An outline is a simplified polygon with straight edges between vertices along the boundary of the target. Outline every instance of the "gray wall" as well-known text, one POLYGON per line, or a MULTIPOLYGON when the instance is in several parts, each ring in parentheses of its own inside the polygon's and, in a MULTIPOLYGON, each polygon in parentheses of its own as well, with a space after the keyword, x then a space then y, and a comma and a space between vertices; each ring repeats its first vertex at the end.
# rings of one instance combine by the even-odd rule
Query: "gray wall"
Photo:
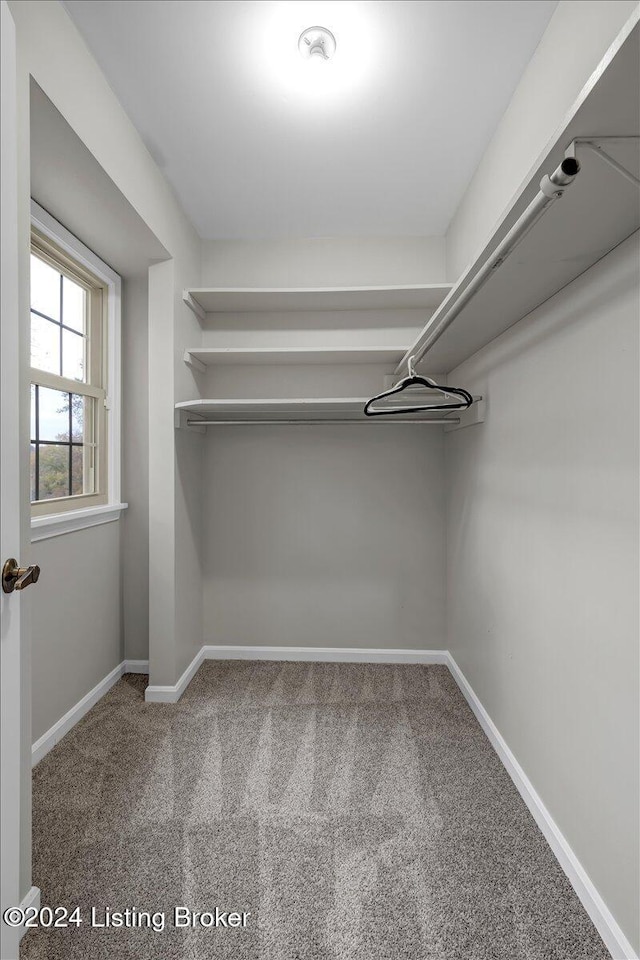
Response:
POLYGON ((125 278, 122 288, 122 407, 123 411, 122 434, 122 501, 129 503, 122 520, 122 583, 124 654, 126 659, 147 660, 149 655, 149 499, 148 477, 149 439, 148 354, 148 281, 146 272, 138 276, 125 278))
MULTIPOLYGON (((146 245, 143 251, 145 262, 170 257, 177 265, 162 303, 161 342, 155 352, 150 351, 150 366, 155 367, 148 381, 154 392, 150 394, 149 442, 150 518, 156 515, 161 526, 155 552, 150 549, 150 608, 167 627, 159 636, 154 652, 159 675, 173 684, 181 664, 200 643, 200 612, 176 622, 173 598, 168 597, 159 574, 168 569, 180 604, 196 577, 188 533, 174 528, 183 521, 182 489, 174 484, 175 445, 172 418, 178 353, 175 349, 173 319, 176 313, 176 333, 181 349, 183 344, 180 314, 187 312, 180 300, 182 286, 196 284, 200 265, 200 241, 180 207, 172 191, 63 8, 59 3, 10 3, 18 33, 20 82, 26 84, 30 74, 78 137, 128 208, 145 227, 145 233, 156 241, 150 257, 146 245), (163 483, 168 472, 171 482, 163 483)), ((20 154, 20 166, 29 169, 28 141, 20 154)), ((28 192, 24 193, 21 214, 25 223, 28 217, 28 192)), ((117 259, 111 259, 112 266, 125 274, 117 259)), ((114 564, 115 573, 120 576, 119 553, 114 564)), ((69 223, 82 238, 84 231, 69 223)), ((120 225, 126 234, 126 216, 120 225)), ((126 248, 127 233, 119 246, 126 248)))
POLYGON ((33 743, 124 659, 148 660, 149 613, 148 488, 147 275, 124 279, 122 290, 123 418, 122 500, 130 505, 119 521, 34 543, 30 553, 42 569, 42 577, 32 595, 33 623, 32 711, 33 743))
POLYGON ((240 241, 222 240, 201 242, 201 253, 203 285, 252 286, 347 286, 445 282, 445 239, 441 237, 406 237, 372 238, 319 238, 313 239, 240 241))
POLYGON ((149 636, 150 686, 174 685, 202 646, 201 564, 200 560, 202 457, 201 436, 174 429, 174 401, 196 396, 195 383, 183 361, 184 345, 197 342, 201 332, 196 319, 182 301, 182 289, 196 284, 195 267, 192 258, 175 258, 153 265, 149 270, 149 636))
POLYGON ((32 594, 32 736, 34 742, 124 659, 121 638, 120 521, 109 523, 34 543, 30 554, 41 567, 41 576, 32 594))
POLYGON ((122 294, 123 415, 122 430, 122 500, 130 505, 119 521, 33 543, 31 554, 42 567, 42 577, 33 593, 32 740, 36 741, 124 659, 148 660, 149 611, 148 488, 148 369, 147 274, 123 279, 122 294))
MULTIPOLYGON (((173 462, 175 533, 173 559, 175 563, 175 617, 174 626, 175 674, 170 683, 175 683, 199 652, 203 642, 202 605, 203 451, 202 436, 186 430, 174 430, 172 422, 171 429, 174 452, 173 462)), ((202 336, 200 322, 183 302, 182 295, 184 287, 195 286, 200 280, 200 260, 201 246, 198 242, 198 257, 180 257, 175 260, 172 334, 174 401, 199 397, 197 384, 190 370, 183 361, 185 345, 199 343, 202 336)), ((154 459, 154 470, 161 470, 165 465, 154 459)), ((167 414, 170 419, 175 414, 172 403, 167 414)), ((151 683, 162 683, 150 676, 151 683)))
POLYGON ((638 273, 638 234, 451 374, 452 380, 489 397, 485 425, 447 436, 448 647, 630 941, 638 948, 638 273))
MULTIPOLYGON (((438 428, 381 424, 356 425, 231 427, 210 429, 205 437, 197 437, 204 452, 202 503, 203 629, 204 644, 443 649, 444 641, 444 547, 443 436, 438 428)), ((444 281, 444 238, 381 239, 256 242, 209 241, 202 244, 203 284, 345 285, 444 281)), ((201 380, 202 396, 368 396, 382 388, 385 368, 365 365, 312 366, 220 368, 201 380)), ((317 323, 319 336, 326 339, 335 328, 351 338, 368 336, 367 323, 392 327, 399 320, 324 314, 272 319, 274 343, 279 329, 289 323, 285 341, 307 334, 317 323)), ((236 321, 251 330, 256 318, 244 317, 236 321)))
POLYGON ((148 455, 149 441, 147 264, 168 254, 58 110, 32 79, 30 83, 30 168, 32 197, 122 275, 122 476, 121 499, 130 505, 119 522, 89 530, 84 541, 75 533, 32 544, 31 554, 42 563, 43 575, 32 597, 35 614, 33 629, 34 664, 33 673, 33 740, 37 739, 123 659, 148 659, 148 455), (101 611, 108 596, 109 613, 101 618, 95 634, 92 624, 67 628, 66 618, 55 613, 76 602, 76 572, 80 569, 82 609, 101 611), (45 160, 51 151, 57 159, 55 166, 45 160), (55 685, 46 683, 50 676, 56 677, 55 685), (89 628, 89 638, 80 634, 89 628), (117 579, 120 587, 111 588, 117 579))
POLYGON ((233 427, 210 430, 205 442, 204 581, 204 643, 226 644, 443 649, 444 641, 444 530, 443 437, 439 428, 364 424, 350 425, 233 427))

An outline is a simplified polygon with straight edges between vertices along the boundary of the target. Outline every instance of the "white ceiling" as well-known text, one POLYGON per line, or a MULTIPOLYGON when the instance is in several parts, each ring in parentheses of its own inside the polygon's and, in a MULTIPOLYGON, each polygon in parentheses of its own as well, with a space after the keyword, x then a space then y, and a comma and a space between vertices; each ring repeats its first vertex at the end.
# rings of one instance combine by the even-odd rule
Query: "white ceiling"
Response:
POLYGON ((65 0, 65 5, 147 145, 174 188, 183 207, 203 238, 240 238, 443 235, 467 185, 556 6, 555 0, 382 0, 319 2, 314 0, 65 0), (334 31, 338 49, 330 63, 303 61, 296 48, 300 31, 317 23, 334 31))

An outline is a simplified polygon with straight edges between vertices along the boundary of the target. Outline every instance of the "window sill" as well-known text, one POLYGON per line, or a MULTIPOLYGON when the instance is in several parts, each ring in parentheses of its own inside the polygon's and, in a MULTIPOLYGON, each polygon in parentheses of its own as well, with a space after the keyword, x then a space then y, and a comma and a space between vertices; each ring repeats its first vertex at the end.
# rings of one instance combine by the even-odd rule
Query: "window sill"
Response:
POLYGON ((125 503, 118 503, 83 509, 76 510, 54 515, 36 517, 31 519, 31 543, 78 531, 86 528, 119 520, 123 510, 129 506, 125 503))

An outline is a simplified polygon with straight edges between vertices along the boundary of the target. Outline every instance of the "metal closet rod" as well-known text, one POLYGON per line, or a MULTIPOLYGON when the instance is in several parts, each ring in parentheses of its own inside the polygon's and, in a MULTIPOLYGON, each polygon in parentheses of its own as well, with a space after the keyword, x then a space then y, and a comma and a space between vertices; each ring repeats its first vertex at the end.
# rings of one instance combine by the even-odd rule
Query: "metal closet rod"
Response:
MULTIPOLYGON (((564 191, 574 180, 580 169, 580 163, 575 157, 567 155, 551 175, 545 175, 540 182, 540 190, 460 296, 443 315, 420 346, 411 349, 414 363, 418 363, 454 320, 466 305, 527 234, 552 203, 563 195, 564 191)), ((406 364, 408 358, 403 358, 397 372, 406 364)))
POLYGON ((443 425, 448 424, 460 424, 459 418, 417 419, 395 420, 382 418, 376 419, 352 418, 330 419, 264 419, 242 420, 210 420, 186 419, 187 426, 211 426, 280 424, 313 425, 368 423, 427 424, 443 425))

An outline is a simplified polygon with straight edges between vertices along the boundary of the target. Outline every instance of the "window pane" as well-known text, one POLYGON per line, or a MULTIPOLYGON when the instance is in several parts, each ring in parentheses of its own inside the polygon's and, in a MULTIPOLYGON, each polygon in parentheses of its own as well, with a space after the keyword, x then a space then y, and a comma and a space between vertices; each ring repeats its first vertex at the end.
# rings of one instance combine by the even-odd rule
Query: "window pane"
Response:
POLYGON ((102 418, 98 417, 99 401, 82 393, 90 382, 95 365, 98 386, 102 378, 101 332, 92 340, 92 285, 66 275, 67 259, 61 255, 60 264, 53 245, 50 252, 41 251, 34 234, 31 259, 31 365, 33 369, 31 390, 30 447, 30 491, 33 503, 45 501, 41 511, 34 507, 35 514, 60 510, 70 505, 56 505, 45 502, 94 494, 101 485, 96 477, 96 464, 103 462, 102 418))
POLYGON ((84 337, 76 333, 63 329, 62 334, 62 376, 84 382, 85 378, 84 371, 84 351, 85 341, 84 337))
POLYGON ((35 501, 36 497, 36 448, 35 444, 31 444, 30 455, 30 497, 31 501, 35 501))
POLYGON ((85 334, 85 290, 67 277, 63 275, 63 311, 62 322, 67 326, 71 327, 81 334, 85 334))
POLYGON ((39 386, 39 439, 51 441, 60 440, 69 441, 69 400, 70 396, 68 393, 39 386))
POLYGON ((31 308, 36 310, 59 322, 60 318, 60 280, 61 274, 36 256, 31 254, 31 308))
POLYGON ((31 366, 35 368, 60 375, 60 327, 56 324, 33 313, 31 313, 31 366))
POLYGON ((72 423, 72 440, 75 442, 83 442, 91 437, 85 437, 85 425, 90 428, 93 421, 93 398, 83 396, 76 394, 71 394, 71 401, 72 423))
POLYGON ((30 485, 32 501, 94 493, 93 448, 91 443, 95 405, 95 399, 31 384, 31 425, 32 437, 30 467, 30 485), (69 412, 71 412, 71 428, 74 447, 65 442, 57 443, 50 441, 67 441, 69 437, 69 412), (69 488, 69 460, 71 456, 71 495, 69 488), (36 442, 36 412, 39 440, 48 442, 36 442), (38 467, 36 478, 36 462, 38 467))
POLYGON ((39 446, 39 486, 40 500, 69 496, 69 445, 54 445, 44 444, 39 446))
MULTIPOLYGON (((74 446, 72 449, 72 491, 73 495, 80 495, 84 493, 91 493, 93 490, 88 489, 88 481, 85 485, 83 462, 84 464, 84 452, 85 448, 81 446, 74 446)), ((87 469, 87 482, 90 473, 87 469)))

